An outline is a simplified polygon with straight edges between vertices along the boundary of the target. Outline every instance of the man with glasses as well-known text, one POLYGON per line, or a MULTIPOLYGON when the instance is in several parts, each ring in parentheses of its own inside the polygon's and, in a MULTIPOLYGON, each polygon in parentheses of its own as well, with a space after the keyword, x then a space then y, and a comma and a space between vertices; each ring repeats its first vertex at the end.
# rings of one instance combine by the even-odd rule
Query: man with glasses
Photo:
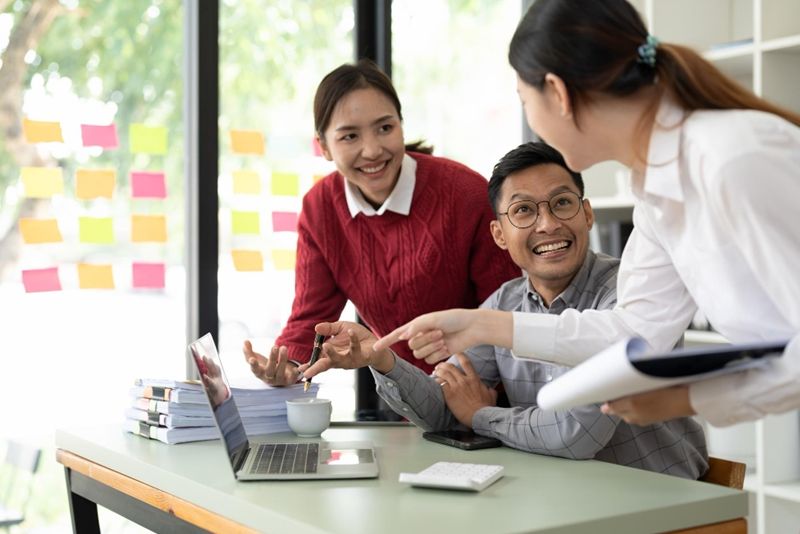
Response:
MULTIPOLYGON (((377 393, 397 412, 424 429, 434 431, 468 427, 481 435, 498 438, 506 445, 530 452, 576 459, 595 459, 688 478, 696 479, 707 470, 707 453, 702 427, 689 417, 649 426, 634 426, 602 413, 598 404, 565 410, 540 410, 535 402, 539 388, 569 369, 564 367, 514 358, 508 349, 487 345, 476 346, 438 365, 431 377, 387 350, 373 351, 374 337, 369 331, 352 323, 339 322, 319 324, 316 331, 333 336, 312 374, 333 367, 360 367, 369 365, 376 382, 377 393), (496 385, 503 384, 510 407, 497 406, 496 385)), ((559 152, 542 143, 526 143, 506 154, 495 167, 489 185, 489 198, 497 217, 489 226, 498 247, 508 250, 514 262, 524 270, 524 276, 505 283, 481 305, 485 309, 558 314, 569 307, 580 310, 612 308, 616 301, 616 277, 619 260, 589 251, 588 244, 593 215, 589 201, 583 198, 584 188, 581 176, 569 170, 559 152)), ((426 344, 436 348, 438 332, 432 332, 426 344)))

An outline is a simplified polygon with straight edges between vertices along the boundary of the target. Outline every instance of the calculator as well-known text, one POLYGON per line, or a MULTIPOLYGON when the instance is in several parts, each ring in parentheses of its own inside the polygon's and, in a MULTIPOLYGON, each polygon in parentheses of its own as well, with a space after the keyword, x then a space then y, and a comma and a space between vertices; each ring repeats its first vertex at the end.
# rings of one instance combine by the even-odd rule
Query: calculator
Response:
POLYGON ((417 473, 400 473, 399 482, 421 487, 449 489, 468 491, 481 491, 502 477, 504 473, 504 467, 500 465, 447 462, 438 462, 417 473))

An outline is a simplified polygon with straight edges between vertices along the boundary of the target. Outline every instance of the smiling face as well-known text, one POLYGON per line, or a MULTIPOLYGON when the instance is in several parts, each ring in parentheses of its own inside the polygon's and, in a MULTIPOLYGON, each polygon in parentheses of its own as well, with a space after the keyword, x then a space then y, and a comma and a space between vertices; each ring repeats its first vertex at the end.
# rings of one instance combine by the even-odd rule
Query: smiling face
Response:
POLYGON ((381 205, 391 193, 397 181, 405 152, 402 126, 397 110, 389 98, 375 88, 354 90, 341 98, 334 109, 330 122, 320 142, 324 156, 335 163, 338 171, 351 183, 355 185, 369 202, 376 206, 381 205))
MULTIPOLYGON (((589 243, 589 233, 594 221, 592 209, 587 200, 583 200, 581 207, 575 215, 566 221, 554 217, 546 203, 538 204, 538 216, 532 226, 520 229, 511 224, 507 215, 500 215, 491 224, 491 231, 496 243, 503 249, 508 250, 514 262, 526 272, 533 286, 548 304, 565 289, 584 262, 589 243)), ((559 165, 547 163, 530 167, 508 175, 502 185, 497 206, 499 214, 506 212, 513 203, 522 200, 537 202, 547 201, 555 196, 568 191, 580 195, 578 188, 567 171, 559 165)))

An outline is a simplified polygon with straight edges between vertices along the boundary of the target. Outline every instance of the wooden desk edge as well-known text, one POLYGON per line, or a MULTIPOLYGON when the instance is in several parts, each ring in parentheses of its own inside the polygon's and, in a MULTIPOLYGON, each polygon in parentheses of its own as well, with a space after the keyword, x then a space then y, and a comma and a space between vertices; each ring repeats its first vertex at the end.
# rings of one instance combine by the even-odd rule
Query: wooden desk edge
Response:
POLYGON ((153 487, 88 460, 62 449, 56 449, 56 460, 66 467, 104 485, 112 488, 162 511, 202 528, 214 532, 226 532, 248 534, 258 532, 247 527, 153 487))

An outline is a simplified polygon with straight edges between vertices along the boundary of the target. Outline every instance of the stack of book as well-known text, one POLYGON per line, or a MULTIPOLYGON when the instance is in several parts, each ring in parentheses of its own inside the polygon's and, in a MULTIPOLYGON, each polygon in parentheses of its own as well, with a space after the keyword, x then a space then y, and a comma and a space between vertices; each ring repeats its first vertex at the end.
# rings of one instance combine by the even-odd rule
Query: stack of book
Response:
MULTIPOLYGON (((180 381, 165 379, 143 379, 136 380, 130 391, 132 402, 125 412, 124 430, 132 433, 171 444, 216 439, 219 435, 201 383, 197 381, 180 381)), ((248 435, 289 432, 285 401, 296 398, 315 397, 319 386, 312 383, 311 388, 305 392, 302 384, 277 388, 266 386, 255 388, 232 387, 234 398, 248 435)))

